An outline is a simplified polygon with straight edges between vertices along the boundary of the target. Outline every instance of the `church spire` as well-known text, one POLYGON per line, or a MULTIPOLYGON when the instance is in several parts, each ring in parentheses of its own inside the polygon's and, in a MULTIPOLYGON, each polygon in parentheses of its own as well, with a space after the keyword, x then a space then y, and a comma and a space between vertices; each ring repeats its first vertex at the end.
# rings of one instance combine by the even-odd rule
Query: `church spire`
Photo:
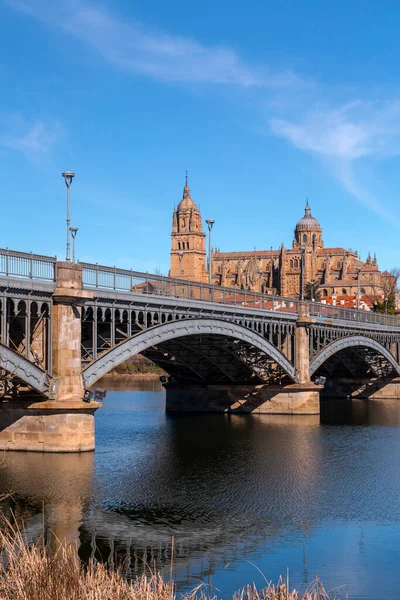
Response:
POLYGON ((309 205, 308 198, 307 196, 306 201, 305 212, 305 216, 307 217, 311 216, 311 209, 309 205))
POLYGON ((190 190, 188 183, 188 173, 186 169, 185 182, 185 184, 183 192, 183 199, 188 198, 186 199, 191 199, 190 190))

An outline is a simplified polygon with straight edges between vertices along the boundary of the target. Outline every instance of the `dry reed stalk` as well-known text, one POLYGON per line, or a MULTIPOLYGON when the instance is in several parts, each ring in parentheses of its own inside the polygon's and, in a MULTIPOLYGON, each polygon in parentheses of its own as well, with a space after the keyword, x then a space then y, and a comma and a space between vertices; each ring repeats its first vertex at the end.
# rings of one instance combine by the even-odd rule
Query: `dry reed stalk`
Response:
MULTIPOLYGON (((92 560, 86 567, 79 559, 76 550, 72 545, 60 544, 56 553, 50 553, 43 542, 29 545, 20 529, 3 520, 4 527, 0 528, 0 600, 177 600, 174 583, 164 581, 160 574, 153 573, 149 576, 144 575, 130 582, 124 579, 117 570, 111 570, 101 563, 92 560)), ((325 591, 317 579, 312 587, 302 596, 296 590, 288 591, 284 583, 280 580, 276 586, 270 583, 260 591, 253 585, 244 588, 233 596, 233 600, 334 600, 325 591)), ((200 585, 191 592, 182 596, 182 600, 214 600, 205 592, 206 588, 200 585)))

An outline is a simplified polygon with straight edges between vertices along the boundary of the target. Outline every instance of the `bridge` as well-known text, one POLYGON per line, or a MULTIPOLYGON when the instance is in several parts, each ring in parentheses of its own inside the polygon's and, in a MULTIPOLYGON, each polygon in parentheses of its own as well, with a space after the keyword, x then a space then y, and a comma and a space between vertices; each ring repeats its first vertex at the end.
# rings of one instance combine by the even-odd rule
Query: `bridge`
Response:
POLYGON ((170 375, 165 383, 168 411, 252 412, 278 414, 319 414, 320 393, 379 398, 400 396, 400 321, 397 317, 229 288, 87 263, 61 262, 52 257, 0 249, 0 449, 67 452, 94 450, 94 413, 102 404, 91 391, 99 379, 126 359, 141 352, 170 375))

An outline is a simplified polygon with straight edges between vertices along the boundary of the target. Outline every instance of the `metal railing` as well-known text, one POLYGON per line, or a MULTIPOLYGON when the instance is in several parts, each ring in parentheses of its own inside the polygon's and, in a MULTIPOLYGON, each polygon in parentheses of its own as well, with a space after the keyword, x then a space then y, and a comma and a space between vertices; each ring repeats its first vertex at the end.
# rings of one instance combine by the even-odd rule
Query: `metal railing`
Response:
POLYGON ((369 324, 390 326, 400 328, 400 321, 399 317, 360 309, 345 308, 340 306, 334 306, 320 303, 310 302, 310 316, 319 317, 326 319, 341 320, 353 323, 364 323, 369 324))
MULTIPOLYGON (((298 314, 299 299, 297 299, 219 286, 163 276, 85 263, 81 263, 83 267, 83 282, 85 286, 93 288, 145 294, 173 298, 186 299, 225 304, 249 308, 282 312, 290 314, 298 314)), ((400 328, 400 321, 399 317, 357 309, 353 309, 313 302, 307 302, 310 309, 310 316, 319 317, 326 319, 341 320, 349 323, 361 323, 388 326, 400 328)))
POLYGON ((84 263, 80 263, 83 267, 83 285, 92 288, 145 294, 150 295, 218 303, 251 308, 284 312, 292 314, 298 314, 298 300, 279 296, 213 285, 204 283, 133 271, 84 263))
POLYGON ((56 257, 51 257, 15 251, 7 249, 0 249, 0 275, 41 280, 55 281, 55 265, 57 261, 56 257))
MULTIPOLYGON (((83 283, 86 287, 98 289, 119 291, 137 294, 142 294, 217 303, 261 310, 266 310, 294 314, 298 313, 299 300, 297 299, 226 287, 157 275, 87 263, 80 263, 83 269, 83 283)), ((50 281, 55 281, 57 258, 21 252, 6 249, 0 249, 0 275, 50 281)), ((350 323, 361 323, 400 328, 400 321, 398 317, 369 311, 353 309, 313 302, 309 302, 310 316, 343 321, 350 323)))

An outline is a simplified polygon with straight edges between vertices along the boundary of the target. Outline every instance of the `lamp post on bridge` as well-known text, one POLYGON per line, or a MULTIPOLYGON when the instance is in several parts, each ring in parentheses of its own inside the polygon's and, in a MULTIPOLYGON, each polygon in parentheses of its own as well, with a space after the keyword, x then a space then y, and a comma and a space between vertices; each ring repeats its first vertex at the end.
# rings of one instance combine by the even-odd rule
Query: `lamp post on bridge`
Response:
POLYGON ((182 276, 182 266, 183 252, 178 252, 178 255, 180 267, 180 278, 181 282, 180 287, 180 295, 183 296, 182 276))
POLYGON ((70 231, 72 236, 73 243, 72 248, 72 262, 74 263, 76 262, 75 255, 75 240, 78 230, 78 228, 74 227, 70 227, 70 231))
POLYGON ((360 277, 361 267, 357 267, 356 269, 357 275, 357 301, 356 305, 357 311, 360 307, 360 277))
POLYGON ((178 252, 178 255, 180 267, 180 279, 182 279, 182 264, 183 252, 178 252))
POLYGON ((300 300, 304 302, 304 260, 305 248, 303 245, 301 248, 301 271, 300 290, 300 300))
POLYGON ((70 171, 66 171, 61 174, 64 178, 67 189, 67 217, 66 221, 67 227, 67 233, 66 254, 66 261, 69 262, 70 260, 70 189, 73 177, 76 175, 70 171))
POLYGON ((215 220, 209 219, 207 219, 206 222, 208 226, 209 236, 209 266, 208 264, 209 270, 208 278, 209 280, 209 284, 213 283, 212 282, 212 253, 211 249, 212 249, 211 243, 212 233, 212 229, 215 222, 215 220))

